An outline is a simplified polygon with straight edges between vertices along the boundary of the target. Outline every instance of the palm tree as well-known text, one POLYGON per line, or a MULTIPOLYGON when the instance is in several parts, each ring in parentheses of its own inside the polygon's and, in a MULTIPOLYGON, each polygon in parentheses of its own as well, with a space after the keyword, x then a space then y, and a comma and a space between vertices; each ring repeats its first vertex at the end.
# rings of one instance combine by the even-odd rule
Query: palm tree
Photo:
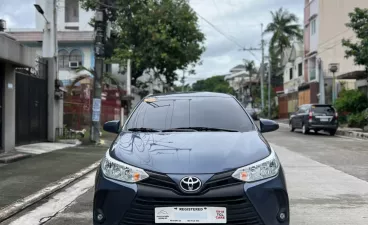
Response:
POLYGON ((299 20, 295 14, 291 13, 287 10, 281 8, 274 12, 270 12, 272 16, 272 22, 268 24, 264 32, 265 34, 272 33, 272 35, 269 46, 270 56, 275 55, 273 56, 279 57, 286 48, 291 47, 291 42, 294 40, 302 40, 303 36, 302 32, 298 23, 299 20))
POLYGON ((246 60, 245 60, 245 70, 248 72, 249 76, 249 92, 251 96, 252 94, 252 75, 254 74, 255 70, 255 64, 253 60, 252 61, 246 60))

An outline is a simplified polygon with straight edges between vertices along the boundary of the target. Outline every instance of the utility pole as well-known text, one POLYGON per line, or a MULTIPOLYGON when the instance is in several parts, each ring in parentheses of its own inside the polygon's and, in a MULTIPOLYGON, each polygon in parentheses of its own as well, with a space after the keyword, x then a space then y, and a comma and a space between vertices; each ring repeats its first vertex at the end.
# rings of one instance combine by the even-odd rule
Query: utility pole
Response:
POLYGON ((265 72, 264 63, 264 41, 263 26, 263 22, 261 25, 261 48, 256 48, 250 47, 252 48, 244 48, 239 50, 246 51, 250 51, 248 52, 255 51, 262 51, 261 72, 260 82, 261 88, 261 106, 263 110, 265 106, 264 105, 264 76, 265 72))
POLYGON ((268 118, 271 119, 271 78, 272 68, 271 63, 269 63, 268 82, 268 118))
POLYGON ((264 41, 263 26, 263 22, 261 25, 261 41, 262 57, 261 68, 262 68, 260 76, 261 94, 261 106, 263 110, 264 108, 264 83, 263 85, 264 79, 265 70, 264 61, 264 41))
POLYGON ((186 91, 185 90, 185 70, 183 70, 183 75, 181 80, 182 86, 182 92, 186 91))
MULTIPOLYGON (((104 5, 100 3, 96 11, 95 18, 95 34, 96 32, 95 41, 95 65, 94 74, 93 95, 92 120, 90 135, 91 142, 99 143, 100 139, 100 124, 101 104, 102 82, 103 68, 105 51, 104 50, 106 25, 105 20, 106 22, 105 10, 104 5)), ((99 1, 103 4, 102 0, 99 1)))

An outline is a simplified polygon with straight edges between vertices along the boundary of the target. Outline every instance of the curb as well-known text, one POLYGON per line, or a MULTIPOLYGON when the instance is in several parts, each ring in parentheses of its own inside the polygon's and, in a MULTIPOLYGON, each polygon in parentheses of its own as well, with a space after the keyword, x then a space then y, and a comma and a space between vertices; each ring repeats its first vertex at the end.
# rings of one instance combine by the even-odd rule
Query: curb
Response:
MULTIPOLYGON (((357 138, 363 140, 368 140, 368 133, 364 133, 352 131, 347 131, 338 129, 336 133, 336 135, 344 136, 346 137, 357 138)), ((282 123, 278 123, 280 127, 283 127, 288 128, 289 126, 288 124, 282 123)))
POLYGON ((360 133, 362 132, 349 131, 339 130, 335 133, 342 136, 350 137, 355 138, 356 138, 364 140, 368 140, 368 133, 360 133))
POLYGON ((33 155, 22 153, 16 153, 9 155, 5 156, 1 156, 0 154, 0 163, 4 163, 6 164, 22 160, 28 158, 29 158, 33 155))
POLYGON ((0 223, 17 213, 28 207, 33 204, 41 200, 59 190, 65 187, 80 178, 86 175, 96 169, 100 164, 100 160, 93 164, 81 170, 74 174, 70 175, 55 182, 50 184, 43 189, 36 192, 7 206, 1 209, 0 210, 0 223))

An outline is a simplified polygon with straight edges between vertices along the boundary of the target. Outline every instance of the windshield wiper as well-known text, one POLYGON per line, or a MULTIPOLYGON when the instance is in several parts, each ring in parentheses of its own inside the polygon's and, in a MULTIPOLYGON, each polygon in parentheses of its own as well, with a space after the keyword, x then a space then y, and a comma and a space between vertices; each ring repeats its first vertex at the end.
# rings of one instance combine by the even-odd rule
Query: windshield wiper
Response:
POLYGON ((146 128, 142 127, 140 128, 132 128, 128 129, 128 131, 137 132, 160 132, 160 130, 151 128, 146 128))
MULTIPOLYGON (((240 131, 229 129, 218 128, 204 127, 182 127, 178 128, 174 128, 170 130, 187 130, 204 131, 217 131, 234 132, 238 132, 240 131)), ((171 131, 169 130, 171 129, 167 130, 165 131, 171 131)))

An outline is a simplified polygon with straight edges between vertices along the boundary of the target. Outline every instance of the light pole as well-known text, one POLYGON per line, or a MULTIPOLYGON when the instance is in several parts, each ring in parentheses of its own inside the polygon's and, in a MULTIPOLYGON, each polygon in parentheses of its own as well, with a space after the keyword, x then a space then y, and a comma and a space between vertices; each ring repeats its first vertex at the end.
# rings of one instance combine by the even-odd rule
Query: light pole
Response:
POLYGON ((53 0, 44 5, 44 10, 39 4, 34 4, 35 9, 39 12, 46 21, 44 31, 43 29, 42 52, 42 57, 52 59, 52 65, 50 65, 47 74, 47 80, 48 110, 48 141, 52 142, 56 140, 56 128, 62 127, 63 123, 63 114, 63 102, 61 99, 56 103, 55 96, 55 81, 58 77, 58 65, 57 50, 58 46, 57 41, 57 15, 56 0, 53 0))
POLYGON ((333 74, 332 89, 332 102, 334 105, 336 98, 336 87, 335 74, 338 70, 338 64, 333 63, 335 64, 330 64, 329 68, 330 72, 334 73, 333 74))

